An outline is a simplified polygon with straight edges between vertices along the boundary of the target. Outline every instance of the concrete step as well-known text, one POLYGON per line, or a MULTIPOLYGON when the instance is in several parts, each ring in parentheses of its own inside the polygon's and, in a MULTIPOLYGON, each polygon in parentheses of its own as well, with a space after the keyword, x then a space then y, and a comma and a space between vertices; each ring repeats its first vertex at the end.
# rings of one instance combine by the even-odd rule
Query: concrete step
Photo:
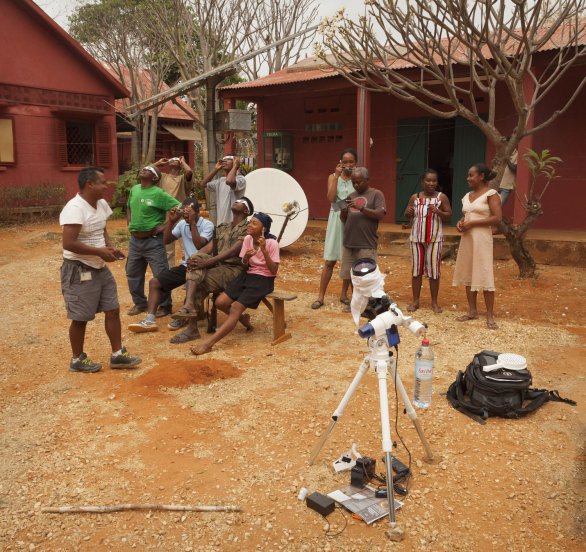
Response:
MULTIPOLYGON (((526 241, 527 246, 533 257, 538 264, 586 268, 586 241, 582 232, 571 232, 563 233, 559 231, 549 233, 542 230, 530 233, 526 241)), ((379 254, 406 257, 410 257, 409 244, 409 229, 402 229, 400 225, 383 224, 379 229, 379 254)), ((460 235, 455 229, 450 227, 444 233, 443 259, 450 258, 455 258, 460 235)), ((511 259, 510 249, 503 235, 496 235, 494 239, 494 257, 498 260, 506 260, 511 259)), ((326 221, 309 221, 304 234, 323 240, 325 237, 326 221)))

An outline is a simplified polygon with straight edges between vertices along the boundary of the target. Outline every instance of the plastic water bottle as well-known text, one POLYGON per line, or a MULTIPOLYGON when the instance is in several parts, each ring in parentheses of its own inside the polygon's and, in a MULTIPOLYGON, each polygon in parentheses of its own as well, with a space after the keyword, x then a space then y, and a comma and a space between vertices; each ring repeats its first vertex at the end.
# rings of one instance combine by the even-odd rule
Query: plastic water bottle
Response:
POLYGON ((432 382, 433 372, 434 354, 429 345, 429 341, 424 339, 421 345, 417 350, 415 356, 415 374, 414 397, 414 403, 417 407, 426 408, 431 405, 432 391, 432 382))

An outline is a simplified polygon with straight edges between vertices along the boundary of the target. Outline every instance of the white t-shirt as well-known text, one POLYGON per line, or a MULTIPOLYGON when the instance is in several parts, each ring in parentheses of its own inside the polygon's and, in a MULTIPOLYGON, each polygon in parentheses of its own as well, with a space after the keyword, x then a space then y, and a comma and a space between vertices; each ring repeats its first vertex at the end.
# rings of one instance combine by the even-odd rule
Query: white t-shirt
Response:
POLYGON ((226 182, 226 177, 216 178, 207 184, 208 189, 215 191, 216 195, 216 225, 232 222, 232 216, 231 207, 234 202, 244 196, 246 188, 246 179, 239 174, 236 178, 236 184, 233 190, 226 182))
MULTIPOLYGON (((68 202, 61 212, 59 220, 61 226, 68 225, 82 225, 78 236, 78 240, 86 245, 98 248, 106 246, 104 234, 106 226, 106 222, 112 213, 112 211, 106 200, 102 199, 98 200, 97 205, 95 209, 84 199, 78 194, 68 202)), ((106 265, 105 261, 96 255, 81 255, 64 249, 63 254, 65 259, 80 261, 94 268, 99 269, 106 265)))

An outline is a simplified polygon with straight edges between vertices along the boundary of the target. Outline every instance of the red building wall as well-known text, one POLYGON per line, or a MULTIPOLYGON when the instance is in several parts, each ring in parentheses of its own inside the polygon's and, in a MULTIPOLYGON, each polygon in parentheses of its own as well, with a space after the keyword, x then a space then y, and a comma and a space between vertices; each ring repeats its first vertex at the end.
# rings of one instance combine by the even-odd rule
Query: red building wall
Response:
POLYGON ((13 116, 16 163, 0 166, 0 186, 21 187, 49 183, 65 187, 68 199, 78 191, 76 178, 80 167, 62 167, 59 161, 56 124, 58 120, 90 121, 97 125, 109 123, 108 135, 101 137, 102 154, 98 160, 107 161, 106 176, 111 181, 117 177, 117 159, 114 108, 114 96, 122 96, 121 91, 90 62, 42 15, 27 1, 0 0, 2 15, 0 19, 0 34, 3 38, 0 53, 0 116, 13 116), (105 155, 104 145, 109 145, 109 154, 105 155))
MULTIPOLYGON (((586 230, 586 220, 583 209, 586 205, 586 173, 584 169, 584 126, 586 122, 586 90, 583 90, 566 113, 560 116, 552 125, 537 133, 533 139, 533 150, 539 152, 544 149, 551 149, 551 154, 561 157, 563 161, 555 168, 560 178, 552 183, 546 192, 542 201, 544 212, 535 227, 571 230, 586 230)), ((579 83, 584 77, 585 70, 583 66, 575 69, 568 77, 557 92, 545 97, 544 101, 538 106, 535 119, 537 124, 544 120, 545 114, 549 114, 562 107, 564 100, 575 91, 579 83)))
MULTIPOLYGON (((356 145, 357 127, 357 111, 356 90, 339 76, 281 84, 276 76, 272 85, 249 86, 221 91, 223 97, 258 102, 258 122, 259 158, 262 167, 262 133, 268 131, 292 132, 294 139, 294 166, 291 174, 303 186, 309 202, 309 217, 314 218, 327 218, 329 207, 325 196, 326 176, 333 171, 341 149, 356 145), (336 133, 332 142, 322 133, 307 132, 304 125, 319 120, 341 122, 341 131, 336 133), (334 113, 308 114, 308 105, 326 106, 328 101, 337 103, 339 109, 334 113), (336 136, 341 136, 339 143, 336 136)), ((581 163, 583 143, 583 128, 586 121, 586 89, 581 91, 571 107, 549 126, 539 131, 531 138, 525 138, 520 145, 520 154, 529 147, 537 151, 548 148, 565 161, 557 167, 560 178, 554 181, 543 200, 545 213, 534 226, 540 228, 586 230, 586 222, 581 213, 586 202, 586 188, 581 163)), ((385 221, 394 222, 397 175, 397 130, 400 119, 431 118, 428 113, 412 104, 398 100, 387 94, 373 93, 371 97, 370 126, 371 145, 369 168, 372 186, 383 191, 387 201, 387 215, 385 221)), ((584 65, 573 68, 537 107, 534 124, 539 125, 548 115, 562 107, 584 77, 584 65)), ((496 123, 504 135, 510 134, 516 125, 517 115, 505 89, 501 86, 497 91, 496 123)), ((460 191, 452 199, 453 203, 460 201, 466 187, 466 171, 461 174, 453 174, 453 182, 457 183, 460 191)), ((504 208, 504 216, 516 216, 516 220, 524 214, 512 196, 504 208)), ((474 161, 490 163, 494 155, 494 146, 486 138, 486 151, 474 161)), ((536 65, 545 64, 554 53, 548 51, 535 61, 536 65)), ((519 182, 521 189, 526 186, 527 171, 521 167, 519 182)), ((488 105, 484 110, 479 102, 480 113, 488 111, 488 105)))
MULTIPOLYGON (((289 132, 293 134, 293 144, 294 160, 293 169, 290 173, 301 185, 308 199, 311 218, 323 218, 327 219, 330 207, 326 197, 327 176, 334 171, 342 150, 349 147, 356 148, 356 98, 354 89, 311 95, 309 105, 304 95, 292 95, 264 98, 262 102, 262 122, 258 126, 258 143, 262 144, 262 133, 272 131, 289 132), (321 131, 312 131, 306 126, 337 123, 341 126, 338 130, 321 131), (283 105, 287 105, 287 109, 283 109, 283 105)), ((258 157, 262 164, 261 150, 258 157)))

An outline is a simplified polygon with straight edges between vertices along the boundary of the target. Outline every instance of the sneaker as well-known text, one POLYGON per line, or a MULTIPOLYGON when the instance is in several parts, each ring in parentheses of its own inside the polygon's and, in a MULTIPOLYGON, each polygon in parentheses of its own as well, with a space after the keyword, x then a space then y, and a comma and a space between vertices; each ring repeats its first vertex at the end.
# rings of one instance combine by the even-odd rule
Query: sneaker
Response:
POLYGON ((115 356, 112 355, 110 359, 110 367, 114 369, 127 368, 132 368, 139 365, 142 362, 141 358, 132 356, 129 354, 125 347, 122 347, 121 353, 115 356))
POLYGON ((182 319, 173 319, 169 322, 167 326, 170 330, 175 331, 180 329, 188 324, 188 319, 184 318, 182 319))
POLYGON ((135 316, 147 311, 147 307, 140 307, 136 305, 135 305, 129 310, 128 310, 126 314, 130 316, 135 316))
POLYGON ((154 332, 158 331, 158 326, 156 322, 145 319, 140 322, 136 323, 129 324, 128 327, 129 330, 135 333, 139 333, 154 332))
POLYGON ((70 363, 70 371, 77 372, 87 373, 91 373, 98 372, 102 367, 100 363, 93 362, 90 358, 87 357, 86 353, 82 353, 78 359, 72 359, 70 363))
POLYGON ((159 307, 156 312, 155 315, 156 318, 164 317, 170 315, 172 311, 170 308, 165 308, 159 307))

